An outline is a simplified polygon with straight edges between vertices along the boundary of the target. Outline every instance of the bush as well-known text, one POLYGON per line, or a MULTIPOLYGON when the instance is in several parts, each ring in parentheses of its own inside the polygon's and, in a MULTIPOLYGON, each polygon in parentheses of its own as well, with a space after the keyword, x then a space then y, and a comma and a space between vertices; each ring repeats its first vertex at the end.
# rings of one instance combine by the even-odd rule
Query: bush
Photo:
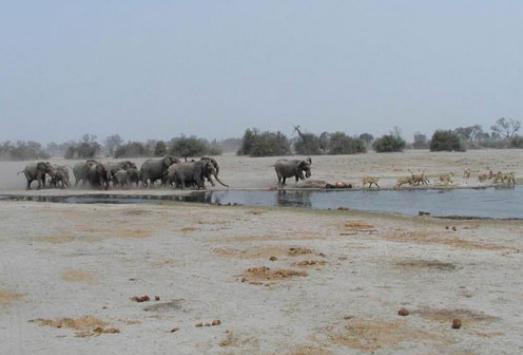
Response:
POLYGON ((523 148, 523 136, 517 135, 516 135, 511 139, 510 144, 510 146, 513 148, 523 148))
POLYGON ((418 133, 417 132, 414 136, 414 141, 412 145, 412 148, 415 149, 425 149, 429 148, 429 141, 428 143, 427 138, 424 134, 418 133))
POLYGON ((154 156, 158 157, 162 157, 166 155, 167 151, 167 145, 162 141, 158 141, 155 146, 154 151, 154 156))
POLYGON ((386 152, 402 152, 406 145, 405 139, 404 141, 399 135, 392 134, 388 134, 390 135, 385 135, 375 140, 373 144, 373 148, 377 153, 386 152))
POLYGON ((260 133, 257 129, 247 129, 244 135, 241 148, 237 154, 240 155, 247 155, 255 157, 265 156, 290 155, 290 143, 287 137, 282 132, 268 132, 268 131, 260 133))
POLYGON ((143 157, 150 156, 150 152, 148 150, 145 145, 139 142, 129 142, 125 144, 117 147, 114 152, 114 157, 117 158, 143 157))
POLYGON ((0 159, 5 160, 26 160, 47 159, 50 157, 48 153, 44 151, 39 143, 30 141, 28 142, 18 141, 15 145, 10 142, 5 142, 0 145, 0 159))
POLYGON ((198 138, 194 136, 188 137, 183 135, 177 138, 173 138, 171 141, 170 154, 181 157, 185 158, 190 157, 194 157, 206 155, 220 155, 221 151, 217 145, 211 144, 206 140, 202 138, 198 138))
POLYGON ((430 149, 432 151, 466 151, 465 145, 459 135, 453 131, 449 130, 437 130, 433 135, 431 140, 430 149))
POLYGON ((332 134, 331 133, 328 145, 328 154, 348 154, 365 153, 367 149, 365 141, 361 139, 351 137, 342 132, 336 132, 332 134))
POLYGON ((65 159, 91 159, 95 157, 101 150, 101 146, 96 142, 84 142, 76 144, 70 145, 67 149, 65 153, 65 159))

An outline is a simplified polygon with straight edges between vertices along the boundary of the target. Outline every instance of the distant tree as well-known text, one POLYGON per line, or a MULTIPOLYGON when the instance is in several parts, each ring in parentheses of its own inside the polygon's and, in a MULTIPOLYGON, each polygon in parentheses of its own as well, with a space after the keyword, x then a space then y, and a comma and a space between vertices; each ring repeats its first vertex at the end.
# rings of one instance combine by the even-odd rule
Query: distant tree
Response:
POLYGON ((358 138, 353 138, 349 136, 342 132, 336 132, 331 134, 328 147, 328 154, 348 154, 365 153, 367 149, 364 141, 358 138))
POLYGON ((502 117, 496 121, 495 125, 491 126, 492 131, 507 139, 509 139, 516 135, 519 130, 521 126, 521 122, 510 118, 509 119, 502 117))
POLYGON ((123 144, 123 140, 118 134, 114 134, 107 137, 104 142, 104 146, 107 152, 110 156, 113 156, 116 148, 123 144))
POLYGON ((295 142, 294 147, 296 153, 303 155, 317 155, 322 153, 321 146, 321 142, 319 137, 313 134, 309 133, 304 133, 300 130, 300 126, 295 126, 294 128, 298 135, 299 135, 299 139, 295 142))
POLYGON ((511 138, 510 146, 513 148, 523 148, 523 137, 519 135, 516 135, 511 138))
POLYGON ((25 141, 19 141, 14 144, 8 141, 0 144, 0 160, 26 160, 47 159, 51 156, 44 150, 42 148, 41 144, 33 141, 23 142, 25 141))
POLYGON ((159 157, 165 156, 167 152, 167 147, 166 143, 162 141, 158 141, 155 146, 154 151, 154 156, 159 157))
POLYGON ((143 157, 150 156, 149 151, 143 143, 137 142, 127 142, 127 143, 119 146, 115 149, 114 153, 114 157, 117 158, 143 157))
POLYGON ((414 141, 412 145, 412 148, 417 149, 427 149, 429 146, 426 135, 419 133, 415 133, 414 136, 414 141))
POLYGON ((221 150, 215 145, 210 144, 207 140, 193 136, 189 137, 183 135, 172 139, 171 142, 170 153, 176 156, 185 158, 192 157, 196 157, 206 155, 217 155, 221 154, 221 150))
POLYGON ((438 130, 434 132, 431 140, 430 149, 432 151, 465 151, 466 149, 465 145, 461 137, 455 132, 451 130, 438 130))
POLYGON ((268 131, 260 133, 257 129, 246 129, 242 142, 242 146, 238 152, 238 155, 247 155, 256 157, 265 156, 269 156, 286 155, 290 154, 290 143, 287 137, 282 132, 270 132, 268 131))
POLYGON ((373 145, 373 149, 377 152, 381 153, 382 152, 401 152, 406 146, 406 142, 401 136, 401 132, 398 127, 394 127, 393 132, 387 135, 383 135, 383 136, 379 138, 374 140, 373 145))
POLYGON ((81 137, 81 143, 95 143, 97 138, 97 136, 92 134, 87 134, 89 133, 85 134, 81 137))
POLYGON ((365 142, 367 146, 370 146, 374 139, 373 135, 369 133, 362 133, 364 134, 360 134, 359 139, 365 142))

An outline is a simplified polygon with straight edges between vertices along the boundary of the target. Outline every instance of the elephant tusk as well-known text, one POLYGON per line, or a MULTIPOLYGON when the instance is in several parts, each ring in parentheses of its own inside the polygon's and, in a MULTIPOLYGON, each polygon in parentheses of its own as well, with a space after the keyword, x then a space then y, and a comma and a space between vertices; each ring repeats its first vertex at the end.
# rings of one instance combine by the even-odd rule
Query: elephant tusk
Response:
POLYGON ((216 182, 217 180, 221 185, 225 187, 229 187, 230 186, 226 184, 221 181, 217 175, 215 175, 216 182))

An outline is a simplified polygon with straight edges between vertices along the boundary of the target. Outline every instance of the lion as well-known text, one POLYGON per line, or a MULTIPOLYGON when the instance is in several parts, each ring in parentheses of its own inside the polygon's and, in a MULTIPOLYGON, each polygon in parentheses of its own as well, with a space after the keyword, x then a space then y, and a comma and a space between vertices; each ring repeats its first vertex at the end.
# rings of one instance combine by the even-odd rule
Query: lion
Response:
POLYGON ((422 185, 429 185, 430 181, 425 175, 425 170, 422 171, 421 174, 414 174, 410 169, 408 170, 411 174, 411 176, 412 184, 418 186, 421 184, 422 185))
POLYGON ((464 174, 463 177, 467 180, 469 180, 471 176, 471 169, 468 168, 464 170, 464 174))
POLYGON ((515 174, 514 172, 510 172, 503 175, 503 183, 507 185, 512 185, 512 186, 516 185, 516 181, 515 174))
POLYGON ((401 177, 397 179, 397 184, 396 182, 395 188, 399 188, 406 184, 413 185, 413 181, 412 176, 408 176, 410 177, 401 177))
POLYGON ((362 182, 363 186, 370 185, 367 187, 371 188, 372 185, 376 185, 377 188, 381 188, 380 187, 378 184, 379 178, 377 177, 370 176, 366 176, 362 178, 362 182))
POLYGON ((440 182, 445 185, 453 184, 453 182, 452 178, 454 175, 453 173, 449 173, 449 174, 440 175, 439 178, 440 182))

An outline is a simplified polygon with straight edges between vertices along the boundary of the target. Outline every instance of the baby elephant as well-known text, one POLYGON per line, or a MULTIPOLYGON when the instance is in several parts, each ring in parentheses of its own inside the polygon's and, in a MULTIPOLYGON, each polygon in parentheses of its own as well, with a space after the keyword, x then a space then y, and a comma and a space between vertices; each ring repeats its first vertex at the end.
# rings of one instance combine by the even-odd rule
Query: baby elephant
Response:
POLYGON ((311 167, 312 161, 310 157, 305 160, 296 160, 281 159, 277 161, 274 165, 279 185, 285 185, 287 178, 295 177, 296 184, 300 180, 304 180, 311 177, 311 167))
POLYGON ((55 166, 50 170, 49 174, 51 177, 50 185, 56 188, 59 187, 63 189, 65 188, 69 188, 71 186, 70 181, 69 171, 67 166, 55 166))

